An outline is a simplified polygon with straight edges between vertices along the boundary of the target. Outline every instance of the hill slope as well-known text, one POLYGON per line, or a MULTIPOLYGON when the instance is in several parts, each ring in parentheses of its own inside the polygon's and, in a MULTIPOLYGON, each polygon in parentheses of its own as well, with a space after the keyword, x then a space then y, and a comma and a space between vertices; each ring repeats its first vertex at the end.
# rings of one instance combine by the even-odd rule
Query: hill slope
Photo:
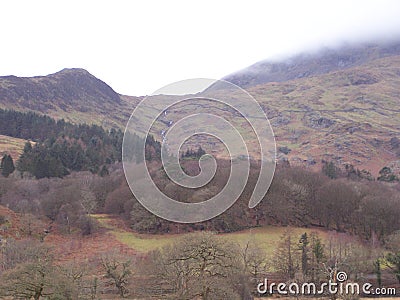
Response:
MULTIPOLYGON (((372 59, 359 65, 323 74, 279 82, 270 82, 248 87, 247 91, 256 98, 269 118, 276 137, 279 159, 288 160, 292 164, 298 164, 313 168, 320 168, 323 161, 333 161, 344 168, 347 163, 361 170, 366 169, 376 176, 384 166, 395 166, 395 173, 399 174, 400 144, 400 90, 400 55, 389 55, 375 60, 366 54, 362 55, 372 59)), ((168 110, 167 116, 161 116, 160 122, 156 123, 153 134, 162 140, 160 133, 165 132, 171 123, 175 123, 189 114, 207 112, 203 102, 197 100, 183 107, 178 105, 168 110)), ((196 149, 199 144, 209 153, 222 156, 224 152, 212 139, 207 140, 201 135, 187 143, 184 147, 196 149)), ((246 125, 226 107, 215 105, 211 110, 234 122, 243 131, 246 125)), ((216 85, 208 91, 217 97, 225 92, 216 85)), ((160 104, 165 97, 159 96, 160 104)), ((369 53, 371 49, 367 47, 365 51, 369 53)))
MULTIPOLYGON (((376 176, 383 167, 393 163, 400 159, 400 90, 400 55, 386 57, 370 61, 361 65, 329 73, 281 82, 271 82, 248 87, 247 91, 256 98, 269 118, 276 137, 279 159, 287 159, 293 164, 305 165, 311 168, 320 168, 322 161, 333 161, 344 168, 347 163, 357 168, 369 170, 376 176)), ((185 107, 176 106, 168 110, 167 116, 162 116, 161 121, 155 125, 154 135, 161 139, 160 132, 165 132, 171 123, 175 123, 189 114, 204 112, 204 103, 197 100, 185 107)), ((243 130, 247 125, 239 120, 228 108, 217 105, 211 109, 235 123, 243 130)), ((223 156, 221 149, 215 146, 215 141, 209 140, 207 145, 201 144, 207 152, 223 156)), ((192 141, 184 147, 196 149, 199 143, 207 142, 202 136, 192 141)), ((217 88, 211 90, 216 99, 224 91, 217 88)), ((164 97, 159 97, 161 103, 164 97)))
POLYGON ((14 160, 18 159, 21 154, 22 154, 24 146, 27 141, 23 139, 11 137, 4 135, 0 135, 0 157, 3 157, 4 154, 9 154, 14 160))
POLYGON ((123 127, 130 113, 131 107, 131 100, 135 101, 136 97, 125 97, 118 94, 108 85, 85 70, 81 69, 64 69, 59 72, 45 76, 29 77, 24 77, 8 76, 0 77, 0 108, 5 108, 26 111, 28 110, 37 112, 47 114, 58 119, 62 118, 77 123, 93 123, 107 127, 123 127))
POLYGON ((400 42, 391 42, 383 44, 366 44, 348 45, 335 49, 326 48, 313 53, 302 53, 286 59, 274 61, 262 61, 248 67, 240 71, 227 76, 222 79, 233 83, 244 88, 269 82, 282 82, 295 79, 321 75, 334 71, 342 70, 361 65, 380 58, 397 55, 400 55, 400 42))
MULTIPOLYGON (((381 168, 388 165, 400 165, 396 163, 400 157, 400 91, 400 43, 382 45, 361 45, 334 50, 327 50, 316 54, 300 55, 280 63, 259 63, 243 76, 239 73, 225 78, 246 87, 249 92, 259 101, 270 120, 278 143, 279 159, 288 159, 291 163, 307 165, 312 168, 318 168, 322 160, 332 160, 342 165, 349 163, 358 168, 370 170, 376 175, 381 168)), ((132 110, 142 98, 119 95, 106 84, 82 69, 66 69, 57 73, 46 76, 28 78, 18 78, 14 76, 0 77, 0 108, 6 108, 25 111, 30 110, 77 123, 93 123, 107 127, 124 127, 132 110)), ((201 103, 193 102, 187 107, 171 109, 155 125, 153 134, 161 140, 161 134, 169 125, 187 115, 202 110, 201 103)), ((208 153, 221 153, 213 141, 208 141, 202 137, 202 146, 208 153)), ((217 107, 223 116, 231 118, 233 113, 217 107)), ((193 148, 200 142, 193 140, 193 148)), ((159 101, 163 101, 163 96, 156 96, 159 101)), ((157 107, 148 107, 149 111, 157 107)))
POLYGON ((392 56, 373 61, 360 66, 313 77, 294 80, 283 83, 268 83, 247 89, 256 99, 260 101, 270 120, 279 146, 286 146, 291 151, 288 156, 290 161, 299 162, 305 162, 310 165, 323 159, 336 161, 340 163, 350 163, 360 168, 366 168, 376 173, 389 161, 398 160, 400 156, 400 149, 397 139, 400 135, 400 92, 398 88, 400 84, 400 56, 392 56))

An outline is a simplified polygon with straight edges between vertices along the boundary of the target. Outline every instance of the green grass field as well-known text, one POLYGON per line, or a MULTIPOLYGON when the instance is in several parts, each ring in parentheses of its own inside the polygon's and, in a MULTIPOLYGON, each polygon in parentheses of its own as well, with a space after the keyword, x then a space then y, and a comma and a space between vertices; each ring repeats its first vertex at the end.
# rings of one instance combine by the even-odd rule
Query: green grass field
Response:
MULTIPOLYGON (((105 228, 120 242, 139 252, 144 253, 169 245, 189 233, 179 234, 165 234, 161 235, 145 234, 140 234, 124 229, 118 227, 112 224, 112 218, 107 215, 92 215, 99 222, 101 227, 105 228)), ((272 255, 281 237, 284 233, 286 229, 285 227, 268 226, 264 227, 254 228, 232 233, 220 234, 219 235, 227 240, 243 246, 249 241, 254 242, 264 249, 267 255, 272 255)), ((323 239, 327 237, 327 232, 318 229, 292 228, 292 230, 295 236, 299 236, 305 232, 309 234, 312 232, 317 232, 323 239)))
MULTIPOLYGON (((287 229, 286 227, 268 226, 263 227, 254 228, 232 233, 226 234, 220 234, 222 236, 230 241, 235 242, 242 246, 249 242, 249 241, 254 242, 258 245, 265 251, 268 256, 273 254, 279 242, 281 237, 287 229)), ((325 239, 328 233, 319 229, 295 228, 292 227, 291 229, 295 237, 300 237, 301 234, 305 233, 309 234, 312 232, 318 233, 321 238, 325 239)))
POLYGON ((120 242, 126 245, 139 252, 144 253, 157 249, 170 244, 183 235, 176 234, 162 235, 144 234, 140 234, 129 231, 118 227, 112 224, 112 218, 107 215, 97 214, 91 216, 99 222, 100 226, 106 229, 120 242))

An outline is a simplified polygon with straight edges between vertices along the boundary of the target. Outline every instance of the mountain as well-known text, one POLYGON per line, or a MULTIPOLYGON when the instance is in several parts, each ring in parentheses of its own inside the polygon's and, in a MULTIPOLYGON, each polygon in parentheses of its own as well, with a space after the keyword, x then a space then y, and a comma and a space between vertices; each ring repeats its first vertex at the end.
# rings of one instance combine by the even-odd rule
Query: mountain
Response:
POLYGON ((5 76, 0 78, 0 107, 17 110, 28 111, 26 110, 47 114, 58 119, 61 118, 77 123, 94 123, 108 127, 123 127, 129 115, 132 108, 131 101, 135 102, 135 97, 128 97, 120 95, 114 91, 111 87, 85 70, 76 68, 72 69, 64 69, 56 73, 45 76, 27 77, 5 76))
MULTIPOLYGON (((400 90, 400 43, 352 45, 336 49, 325 49, 315 53, 303 54, 278 62, 260 62, 240 72, 224 78, 244 87, 256 98, 269 118, 276 137, 279 160, 287 160, 292 164, 298 164, 312 168, 320 168, 323 161, 332 161, 343 168, 348 163, 359 169, 366 169, 376 176, 384 166, 390 166, 400 174, 400 90)), ((142 98, 120 95, 105 83, 83 69, 65 69, 59 72, 47 76, 20 78, 14 76, 0 77, 0 108, 5 108, 24 111, 28 110, 77 123, 94 123, 108 128, 115 127, 124 128, 133 109, 142 98)), ((159 122, 154 123, 152 134, 161 141, 166 130, 172 124, 188 115, 205 109, 202 103, 194 101, 186 107, 178 106, 161 115, 159 122)), ((202 136, 197 140, 190 140, 186 146, 195 149, 199 144, 209 153, 220 155, 221 150, 214 140, 208 140, 202 136)), ((229 119, 236 116, 227 108, 216 106, 221 115, 229 119)), ((165 97, 159 94, 156 99, 161 103, 165 97)), ((243 123, 237 119, 232 122, 244 127, 243 123)), ((158 108, 148 106, 149 112, 158 108)), ((225 93, 217 88, 215 93, 225 93)))
POLYGON ((334 71, 342 70, 354 67, 359 66, 373 60, 389 56, 400 55, 400 42, 388 42, 376 44, 370 43, 353 45, 349 44, 335 49, 327 48, 311 53, 302 53, 285 59, 274 61, 264 61, 258 62, 242 70, 222 78, 243 88, 270 82, 280 82, 325 74, 334 71))
MULTIPOLYGON (((400 175, 400 64, 400 43, 389 44, 348 46, 338 49, 325 49, 313 54, 298 55, 278 63, 264 62, 251 66, 240 73, 224 78, 242 86, 259 102, 269 119, 276 137, 279 160, 287 160, 291 163, 312 168, 321 168, 323 161, 332 162, 344 169, 347 164, 360 170, 365 169, 376 176, 384 166, 389 166, 400 175)), ((189 113, 200 112, 200 104, 194 104, 178 113, 176 108, 169 110, 166 122, 175 122, 189 113)), ((215 142, 209 141, 210 146, 201 146, 209 153, 221 153, 220 149, 215 147, 215 142)), ((216 93, 225 93, 217 83, 206 90, 216 93)), ((217 106, 219 113, 229 119, 233 115, 226 109, 217 106)), ((196 140, 186 147, 197 147, 196 140)), ((167 126, 157 128, 161 133, 167 126)), ((246 126, 237 122, 241 128, 246 126)))
POLYGON ((279 83, 273 82, 262 84, 248 88, 248 92, 258 100, 269 118, 275 133, 279 151, 279 155, 282 159, 286 158, 293 163, 301 163, 310 166, 317 165, 323 160, 336 162, 340 165, 351 164, 357 168, 370 170, 376 175, 381 168, 400 159, 400 147, 398 141, 400 134, 400 55, 395 55, 373 60, 361 65, 316 76, 301 78, 279 83))

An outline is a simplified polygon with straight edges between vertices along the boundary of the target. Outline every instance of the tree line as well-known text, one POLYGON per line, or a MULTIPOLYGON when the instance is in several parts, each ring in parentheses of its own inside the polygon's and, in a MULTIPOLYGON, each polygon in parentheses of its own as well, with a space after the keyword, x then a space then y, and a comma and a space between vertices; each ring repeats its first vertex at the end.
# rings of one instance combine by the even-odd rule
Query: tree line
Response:
MULTIPOLYGON (((384 242, 387 236, 400 229, 400 221, 398 217, 400 213, 400 184, 388 184, 383 182, 360 179, 343 178, 331 179, 322 172, 314 172, 291 166, 287 167, 278 167, 270 189, 258 206, 253 209, 248 209, 248 200, 257 178, 257 168, 253 166, 246 188, 236 203, 223 214, 209 221, 193 224, 176 224, 157 217, 148 212, 132 195, 125 181, 108 194, 102 211, 121 216, 135 231, 147 233, 167 233, 185 232, 199 230, 210 230, 220 232, 231 232, 253 227, 268 225, 274 225, 304 227, 319 227, 358 235, 364 240, 371 241, 384 242)), ((229 163, 219 161, 216 175, 210 183, 200 190, 194 191, 180 187, 168 181, 162 168, 155 166, 152 175, 158 187, 165 193, 178 201, 189 202, 197 202, 206 200, 219 192, 223 187, 226 179, 229 175, 229 163)), ((198 162, 184 161, 183 166, 186 171, 192 171, 191 165, 198 162)))
MULTIPOLYGON (((266 296, 257 294, 256 286, 267 276, 272 276, 279 282, 313 283, 317 285, 330 280, 336 281, 337 272, 346 272, 349 281, 361 283, 368 281, 366 274, 375 275, 377 287, 382 287, 383 283, 381 276, 383 267, 388 269, 384 272, 392 277, 391 282, 400 280, 398 275, 400 270, 397 260, 400 256, 399 247, 399 234, 391 235, 395 242, 391 242, 385 250, 366 246, 355 238, 345 234, 331 233, 323 239, 318 232, 298 233, 288 227, 280 237, 278 244, 272 253, 267 253, 265 245, 259 245, 250 233, 248 240, 242 243, 235 243, 225 237, 208 232, 193 233, 176 242, 172 245, 153 251, 145 263, 145 269, 149 277, 155 279, 164 286, 165 298, 184 299, 193 299, 197 297, 201 299, 251 299, 255 296, 266 296), (378 264, 382 269, 376 268, 378 264)), ((151 289, 153 282, 148 283, 140 282, 151 289)))
MULTIPOLYGON (((190 224, 178 224, 164 220, 148 212, 133 196, 127 184, 120 164, 109 165, 105 177, 87 172, 73 172, 61 181, 54 179, 30 179, 0 178, 0 203, 18 212, 25 211, 41 216, 45 216, 65 227, 87 227, 83 231, 91 231, 87 213, 83 207, 90 207, 89 213, 107 213, 119 216, 135 231, 146 233, 172 233, 208 230, 219 232, 232 232, 252 227, 271 225, 306 227, 319 227, 354 234, 367 241, 384 243, 387 236, 400 229, 400 197, 400 184, 389 184, 385 182, 344 178, 332 179, 320 172, 314 172, 295 167, 278 167, 269 191, 259 205, 252 209, 248 209, 248 201, 257 179, 257 166, 252 167, 247 185, 237 202, 222 215, 205 222, 190 224)), ((216 176, 204 187, 195 191, 181 187, 170 182, 159 162, 152 163, 150 171, 157 186, 165 193, 178 201, 189 202, 203 201, 218 193, 224 186, 230 172, 229 162, 219 161, 216 176)), ((199 163, 193 160, 183 160, 183 168, 189 173, 198 171, 193 166, 199 163)))
MULTIPOLYGON (((43 299, 97 299, 103 295, 124 298, 128 296, 143 299, 154 297, 158 299, 224 299, 251 300, 255 297, 270 295, 270 289, 263 290, 256 287, 268 277, 270 283, 313 283, 318 289, 322 283, 330 280, 337 282, 336 273, 346 272, 348 282, 361 284, 366 282, 373 283, 374 288, 386 286, 400 281, 399 250, 399 233, 392 235, 391 240, 385 249, 368 247, 353 237, 332 232, 323 238, 317 231, 300 232, 287 227, 273 251, 269 251, 270 244, 259 244, 250 233, 248 239, 239 243, 232 240, 228 237, 211 232, 199 232, 187 234, 168 245, 152 251, 144 255, 136 255, 115 251, 105 252, 87 262, 61 262, 56 259, 56 251, 45 244, 33 239, 14 240, 10 239, 2 245, 2 255, 0 259, 0 295, 5 297, 43 299)), ((331 296, 326 289, 322 296, 331 296)))
MULTIPOLYGON (((48 177, 63 177, 74 171, 88 171, 102 175, 108 175, 107 165, 122 161, 122 142, 125 134, 119 129, 106 130, 100 126, 81 124, 77 125, 60 120, 57 121, 49 117, 29 112, 26 113, 0 109, 0 134, 31 140, 35 143, 27 142, 20 157, 16 163, 17 170, 21 172, 28 172, 38 179, 48 177)), ((161 150, 160 144, 150 135, 146 140, 146 160, 159 159, 161 150)), ((129 140, 135 155, 140 156, 142 149, 136 149, 134 145, 140 145, 144 139, 134 134, 128 134, 124 137, 129 140)), ((5 166, 4 176, 8 176, 14 170, 10 171, 10 156, 3 158, 5 166)))

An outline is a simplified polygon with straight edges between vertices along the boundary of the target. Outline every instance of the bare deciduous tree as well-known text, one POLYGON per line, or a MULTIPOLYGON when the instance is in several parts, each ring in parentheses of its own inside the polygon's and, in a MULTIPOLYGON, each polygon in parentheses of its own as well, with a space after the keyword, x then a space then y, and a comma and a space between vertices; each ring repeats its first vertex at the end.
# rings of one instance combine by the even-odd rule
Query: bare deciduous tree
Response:
POLYGON ((32 299, 38 300, 43 297, 47 297, 57 299, 76 299, 77 295, 77 291, 75 285, 59 272, 53 261, 53 255, 50 249, 31 240, 29 244, 25 243, 25 252, 24 256, 11 258, 16 264, 14 268, 12 263, 8 265, 9 269, 2 274, 1 279, 0 292, 5 296, 9 296, 17 298, 32 299))
POLYGON ((155 268, 158 276, 162 281, 164 285, 169 285, 173 293, 173 299, 190 299, 197 298, 205 300, 214 299, 239 299, 243 298, 238 290, 242 266, 240 259, 240 251, 236 245, 232 244, 212 233, 203 232, 187 235, 181 240, 157 253, 157 257, 153 256, 156 264, 155 268))
POLYGON ((242 247, 241 252, 241 256, 243 260, 244 273, 250 276, 253 282, 257 282, 260 278, 262 276, 266 273, 268 267, 267 262, 267 256, 265 252, 257 243, 254 239, 251 239, 242 247))
POLYGON ((117 289, 120 296, 125 297, 129 292, 127 287, 129 282, 129 278, 131 277, 132 273, 131 265, 133 260, 118 256, 117 254, 110 254, 105 256, 101 259, 101 263, 104 271, 105 272, 104 277, 109 280, 110 284, 112 284, 117 289))

